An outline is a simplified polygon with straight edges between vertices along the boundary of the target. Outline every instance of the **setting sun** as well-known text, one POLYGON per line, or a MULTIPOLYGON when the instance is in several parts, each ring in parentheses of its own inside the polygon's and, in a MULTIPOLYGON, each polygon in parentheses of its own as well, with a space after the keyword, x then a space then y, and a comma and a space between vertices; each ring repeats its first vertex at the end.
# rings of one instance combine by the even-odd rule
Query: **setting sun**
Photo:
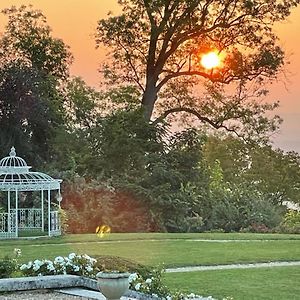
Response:
POLYGON ((219 55, 215 52, 211 52, 206 54, 205 54, 202 56, 201 63, 202 66, 207 69, 211 69, 219 66, 221 62, 219 55))

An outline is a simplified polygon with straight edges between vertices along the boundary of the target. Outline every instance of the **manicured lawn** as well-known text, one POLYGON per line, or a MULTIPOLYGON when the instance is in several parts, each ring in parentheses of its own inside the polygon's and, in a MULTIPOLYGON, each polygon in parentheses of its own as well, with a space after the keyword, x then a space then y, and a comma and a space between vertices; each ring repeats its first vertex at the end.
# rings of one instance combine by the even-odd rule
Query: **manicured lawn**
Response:
POLYGON ((293 300, 300 299, 300 267, 275 267, 273 268, 247 269, 207 271, 186 273, 173 273, 165 274, 165 282, 167 286, 174 290, 182 290, 188 292, 192 292, 205 296, 212 296, 218 299, 225 297, 231 297, 235 300, 277 300, 289 299, 293 300))
MULTIPOLYGON (((137 233, 139 234, 112 234, 101 239, 94 234, 80 235, 70 235, 54 238, 25 239, 17 240, 0 240, 0 258, 6 255, 12 255, 14 248, 19 248, 23 251, 19 262, 26 262, 30 260, 47 258, 52 259, 56 256, 60 255, 64 256, 72 252, 81 253, 86 253, 92 256, 105 255, 113 255, 131 259, 137 262, 149 265, 163 264, 167 267, 201 265, 213 265, 220 264, 300 260, 300 235, 262 234, 227 234, 217 233, 187 234, 137 233)), ((300 267, 277 267, 260 269, 209 271, 165 274, 165 281, 169 287, 203 295, 211 295, 218 299, 231 296, 234 300, 241 299, 245 300, 266 299, 300 299, 300 267)))
POLYGON ((194 265, 207 265, 256 262, 300 260, 300 235, 271 235, 237 234, 112 234, 102 239, 99 238, 95 235, 71 235, 59 238, 45 239, 1 241, 0 246, 0 257, 11 254, 14 248, 21 248, 22 252, 21 261, 26 261, 38 258, 53 258, 58 255, 66 255, 71 252, 82 253, 86 253, 92 256, 105 255, 114 255, 128 258, 147 265, 155 265, 164 263, 166 267, 194 265), (219 240, 236 240, 234 241, 222 242, 219 240), (211 241, 195 241, 198 239, 203 239, 211 241))
MULTIPOLYGON (((128 241, 137 240, 152 240, 181 239, 185 240, 190 239, 218 240, 300 240, 300 234, 265 234, 243 233, 113 233, 101 239, 95 234, 70 234, 60 237, 47 238, 45 237, 38 239, 38 244, 49 243, 58 243, 89 242, 130 240, 128 241)), ((13 245, 26 244, 31 244, 32 240, 29 239, 25 240, 0 240, 0 245, 7 244, 13 245)))

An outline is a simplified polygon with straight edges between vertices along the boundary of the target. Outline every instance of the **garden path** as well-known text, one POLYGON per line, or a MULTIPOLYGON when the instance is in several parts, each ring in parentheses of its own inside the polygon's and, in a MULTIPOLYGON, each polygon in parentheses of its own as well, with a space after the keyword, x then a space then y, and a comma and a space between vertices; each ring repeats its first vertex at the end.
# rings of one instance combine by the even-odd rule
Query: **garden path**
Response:
POLYGON ((226 265, 204 266, 193 266, 187 267, 171 268, 167 268, 166 271, 168 273, 192 272, 197 271, 217 270, 236 269, 243 269, 256 268, 277 267, 296 266, 300 266, 300 261, 292 261, 288 262, 268 262, 264 263, 242 264, 230 264, 226 265))

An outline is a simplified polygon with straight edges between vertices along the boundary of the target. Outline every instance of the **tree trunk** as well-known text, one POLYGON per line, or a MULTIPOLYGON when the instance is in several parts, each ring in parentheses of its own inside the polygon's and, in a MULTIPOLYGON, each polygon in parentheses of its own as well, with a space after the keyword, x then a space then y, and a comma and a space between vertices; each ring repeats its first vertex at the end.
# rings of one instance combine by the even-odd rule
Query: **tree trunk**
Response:
POLYGON ((151 84, 147 84, 146 87, 146 88, 143 94, 142 103, 142 107, 144 111, 144 116, 147 121, 150 121, 154 108, 155 103, 157 99, 157 90, 155 84, 155 83, 151 84))

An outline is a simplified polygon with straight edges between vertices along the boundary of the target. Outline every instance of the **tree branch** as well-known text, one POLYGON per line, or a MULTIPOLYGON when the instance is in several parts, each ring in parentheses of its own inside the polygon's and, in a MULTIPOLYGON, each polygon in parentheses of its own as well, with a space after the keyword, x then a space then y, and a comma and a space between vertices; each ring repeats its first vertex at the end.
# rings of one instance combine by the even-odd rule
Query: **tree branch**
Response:
POLYGON ((194 75, 201 76, 208 79, 212 80, 212 76, 209 74, 204 72, 193 70, 195 71, 188 71, 176 72, 172 72, 168 75, 163 78, 159 83, 157 86, 157 91, 158 91, 171 79, 182 76, 192 76, 194 75))
POLYGON ((211 126, 216 129, 218 129, 222 128, 229 132, 231 132, 237 135, 238 137, 243 138, 234 128, 230 128, 222 123, 218 122, 220 121, 214 121, 207 117, 201 115, 200 113, 193 109, 188 107, 175 107, 177 108, 172 108, 167 110, 160 116, 151 123, 155 125, 163 121, 167 116, 171 114, 180 112, 184 112, 192 114, 197 117, 200 121, 204 123, 208 123, 211 126))

